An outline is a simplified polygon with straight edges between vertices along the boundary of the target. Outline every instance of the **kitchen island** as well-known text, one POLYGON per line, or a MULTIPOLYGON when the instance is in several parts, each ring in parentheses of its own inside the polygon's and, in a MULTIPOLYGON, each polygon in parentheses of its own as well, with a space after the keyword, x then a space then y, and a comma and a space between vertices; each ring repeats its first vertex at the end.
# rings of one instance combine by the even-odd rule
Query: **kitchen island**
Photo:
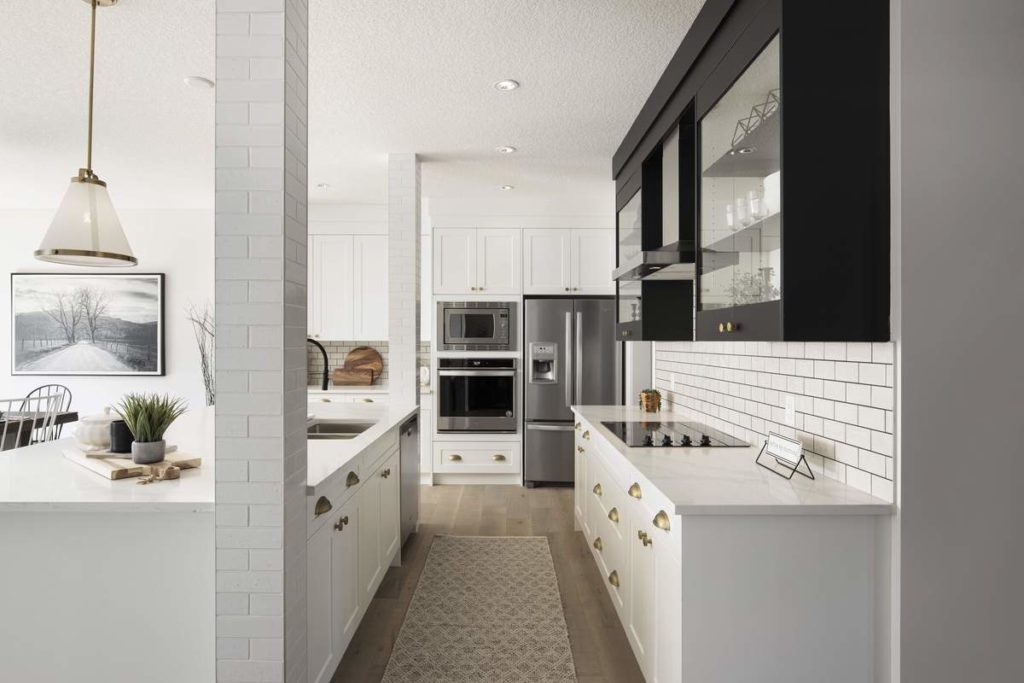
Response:
POLYGON ((754 463, 761 443, 739 448, 628 447, 602 423, 700 420, 684 412, 643 413, 635 406, 574 406, 576 482, 574 512, 647 681, 774 681, 860 683, 888 680, 889 550, 893 505, 823 476, 813 481, 797 475, 788 481, 754 463))
POLYGON ((168 430, 167 439, 182 452, 203 457, 201 468, 182 471, 180 479, 139 486, 134 479, 110 481, 63 456, 74 440, 64 439, 0 453, 0 617, 0 681, 75 681, 79 683, 213 681, 215 671, 215 585, 213 417, 211 409, 188 412, 168 430))

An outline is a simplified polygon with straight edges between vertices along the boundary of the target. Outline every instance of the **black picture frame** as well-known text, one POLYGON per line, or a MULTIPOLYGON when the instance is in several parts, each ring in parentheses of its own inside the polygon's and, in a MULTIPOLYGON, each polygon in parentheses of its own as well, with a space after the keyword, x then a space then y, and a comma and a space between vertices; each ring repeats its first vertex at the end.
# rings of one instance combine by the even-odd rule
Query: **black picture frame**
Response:
MULTIPOLYGON (((166 375, 165 273, 101 272, 17 272, 11 274, 10 301, 11 375, 16 376, 64 376, 68 377, 109 376, 145 377, 166 375), (144 299, 145 291, 131 292, 127 285, 134 281, 141 281, 152 288, 157 300, 152 304, 155 321, 137 322, 115 317, 118 337, 92 337, 102 333, 103 322, 91 328, 79 320, 77 327, 90 338, 76 341, 68 338, 67 328, 76 329, 72 320, 62 325, 42 309, 26 310, 23 301, 19 309, 19 296, 23 296, 28 285, 45 286, 50 282, 97 280, 96 285, 102 282, 121 280, 126 284, 124 291, 120 292, 106 284, 99 288, 102 294, 144 299), (29 339, 25 334, 25 318, 19 324, 18 315, 38 314, 50 316, 53 321, 63 338, 29 339), (82 344, 82 352, 68 357, 66 366, 52 361, 61 359, 56 353, 82 344), (76 360, 90 362, 92 367, 73 367, 76 360), (151 335, 146 328, 153 324, 157 327, 151 335), (33 341, 45 346, 30 349, 33 341), (146 343, 151 336, 154 345, 146 343), (52 362, 40 362, 49 357, 52 362), (106 362, 106 367, 96 367, 106 362)), ((37 316, 37 321, 42 325, 46 319, 37 316)), ((79 306, 78 302, 70 302, 68 306, 79 306)), ((72 332, 70 337, 77 339, 76 333, 72 332)), ((81 313, 80 318, 89 317, 81 313)))

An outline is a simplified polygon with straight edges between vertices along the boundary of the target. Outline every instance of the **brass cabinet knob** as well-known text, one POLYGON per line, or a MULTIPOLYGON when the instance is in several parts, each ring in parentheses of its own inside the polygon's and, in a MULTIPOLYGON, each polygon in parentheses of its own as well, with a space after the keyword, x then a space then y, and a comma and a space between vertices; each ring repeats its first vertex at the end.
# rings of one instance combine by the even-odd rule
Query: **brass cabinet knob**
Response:
POLYGON ((608 576, 608 580, 611 585, 617 588, 620 586, 620 582, 618 574, 616 570, 613 570, 608 576))
POLYGON ((629 330, 623 330, 621 334, 622 337, 627 337, 631 336, 631 331, 629 330))
POLYGON ((346 478, 346 488, 351 487, 358 484, 360 480, 358 476, 354 471, 350 471, 346 478))
POLYGON ((670 531, 670 519, 667 513, 663 511, 659 511, 655 516, 653 520, 654 527, 666 531, 670 531))
POLYGON ((505 461, 507 457, 503 454, 499 453, 492 456, 492 460, 498 462, 505 461))
POLYGON ((726 325, 726 330, 727 332, 731 332, 735 331, 738 327, 738 325, 736 325, 732 322, 727 322, 726 325))
POLYGON ((602 496, 602 488, 600 483, 596 483, 593 488, 593 493, 598 496, 602 496))
POLYGON ((719 333, 724 333, 725 331, 725 324, 723 323, 719 323, 718 325, 718 329, 719 333))
POLYGON ((582 438, 588 440, 590 439, 590 434, 589 430, 585 430, 582 435, 582 438))
POLYGON ((619 513, 616 507, 612 507, 608 513, 608 517, 613 523, 618 523, 620 518, 619 513))
POLYGON ((384 478, 388 478, 390 474, 390 470, 389 468, 381 471, 381 477, 384 478))
POLYGON ((340 518, 336 524, 335 522, 334 529, 337 531, 342 531, 345 525, 349 524, 349 518, 347 515, 340 518))
POLYGON ((314 511, 316 518, 328 512, 332 509, 332 505, 329 499, 324 496, 322 496, 316 501, 314 511))
POLYGON ((596 550, 601 551, 603 550, 603 542, 601 537, 596 537, 593 543, 593 546, 596 550))
POLYGON ((565 291, 567 292, 571 290, 570 289, 569 287, 565 287, 564 290, 565 291))
POLYGON ((453 462, 457 462, 462 461, 462 456, 458 454, 452 454, 448 455, 448 460, 453 462))
POLYGON ((642 498, 642 494, 641 489, 638 483, 634 482, 628 489, 628 494, 632 497, 638 500, 642 498))
POLYGON ((643 539, 642 537, 641 541, 644 547, 647 547, 652 545, 653 544, 653 540, 645 533, 643 539))
POLYGON ((577 449, 578 453, 583 453, 585 449, 581 446, 577 446, 577 449))

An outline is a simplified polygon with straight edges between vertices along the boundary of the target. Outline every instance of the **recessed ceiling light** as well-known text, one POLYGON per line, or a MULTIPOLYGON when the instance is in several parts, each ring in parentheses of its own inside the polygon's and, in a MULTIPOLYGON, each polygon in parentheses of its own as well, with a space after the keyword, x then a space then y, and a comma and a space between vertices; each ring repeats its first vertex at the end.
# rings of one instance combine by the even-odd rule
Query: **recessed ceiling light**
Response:
POLYGON ((331 185, 327 183, 319 183, 315 186, 320 189, 328 189, 332 186, 331 185))
POLYGON ((495 89, 502 91, 511 91, 517 89, 520 85, 518 81, 510 79, 506 79, 496 82, 494 85, 495 89))
POLYGON ((510 185, 502 185, 500 189, 504 191, 510 191, 514 189, 514 186, 510 185))
POLYGON ((744 147, 730 150, 729 154, 732 155, 740 154, 741 155, 745 155, 753 153, 757 149, 754 147, 744 147))
POLYGON ((215 87, 215 84, 213 80, 199 76, 186 76, 183 80, 188 86, 199 89, 211 89, 215 87))
POLYGON ((503 154, 511 154, 517 151, 517 148, 513 146, 503 146, 496 148, 496 152, 503 154))

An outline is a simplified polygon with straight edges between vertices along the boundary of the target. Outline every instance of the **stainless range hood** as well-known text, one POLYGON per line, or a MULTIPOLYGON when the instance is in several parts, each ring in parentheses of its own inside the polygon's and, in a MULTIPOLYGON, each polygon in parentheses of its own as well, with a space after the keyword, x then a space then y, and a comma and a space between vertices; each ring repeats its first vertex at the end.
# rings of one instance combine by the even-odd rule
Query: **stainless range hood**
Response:
POLYGON ((696 271, 693 244, 686 242, 679 242, 654 250, 642 251, 624 259, 622 263, 612 273, 613 279, 617 281, 660 280, 694 280, 696 271))

